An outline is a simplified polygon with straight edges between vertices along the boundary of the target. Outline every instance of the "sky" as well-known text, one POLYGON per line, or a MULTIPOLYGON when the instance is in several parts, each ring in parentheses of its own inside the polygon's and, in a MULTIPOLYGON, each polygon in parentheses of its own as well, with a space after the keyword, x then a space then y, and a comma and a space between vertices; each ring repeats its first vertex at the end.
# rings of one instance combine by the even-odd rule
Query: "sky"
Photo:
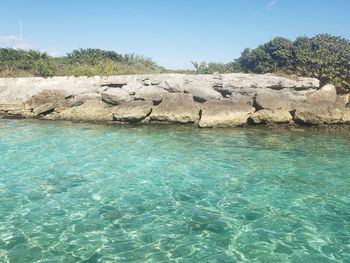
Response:
POLYGON ((238 57, 245 47, 253 48, 277 36, 293 39, 300 35, 313 36, 322 32, 350 39, 350 0, 98 0, 0 0, 0 47, 9 47, 40 50, 57 57, 78 48, 97 48, 115 51, 119 53, 134 53, 152 58, 161 65, 171 69, 191 69, 191 61, 229 62, 238 57))

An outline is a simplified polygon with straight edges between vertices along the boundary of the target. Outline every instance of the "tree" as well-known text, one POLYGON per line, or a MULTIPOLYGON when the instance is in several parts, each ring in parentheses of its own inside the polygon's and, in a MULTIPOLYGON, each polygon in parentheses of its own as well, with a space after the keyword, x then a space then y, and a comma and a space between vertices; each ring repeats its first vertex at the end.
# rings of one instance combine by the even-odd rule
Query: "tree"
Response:
POLYGON ((332 36, 328 34, 321 34, 311 38, 303 36, 299 37, 293 42, 287 39, 278 37, 254 49, 245 49, 239 58, 231 63, 236 65, 233 69, 240 69, 244 72, 263 73, 271 73, 280 72, 288 74, 318 78, 322 84, 328 83, 332 83, 338 88, 350 90, 350 44, 349 40, 339 37, 332 36))

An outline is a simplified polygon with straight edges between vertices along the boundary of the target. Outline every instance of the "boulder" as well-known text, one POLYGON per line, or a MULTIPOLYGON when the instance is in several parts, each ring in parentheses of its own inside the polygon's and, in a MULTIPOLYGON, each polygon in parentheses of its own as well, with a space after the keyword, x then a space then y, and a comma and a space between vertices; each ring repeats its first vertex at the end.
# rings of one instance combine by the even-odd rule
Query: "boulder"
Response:
POLYGON ((67 98, 74 94, 86 92, 91 92, 95 89, 94 82, 98 81, 98 78, 94 77, 62 77, 43 78, 37 77, 9 78, 0 78, 0 103, 23 103, 32 97, 41 93, 45 91, 59 91, 63 93, 67 98))
POLYGON ((251 115, 250 119, 256 124, 262 124, 281 123, 289 123, 293 119, 289 111, 283 110, 271 110, 265 109, 256 112, 251 115))
POLYGON ((97 93, 94 93, 90 92, 92 93, 87 93, 75 94, 71 99, 70 97, 69 102, 71 107, 76 106, 82 105, 84 103, 89 100, 101 100, 102 98, 101 94, 97 93))
POLYGON ((229 100, 224 100, 212 101, 208 101, 203 104, 201 118, 199 122, 199 127, 233 127, 240 126, 246 123, 248 119, 254 112, 255 108, 247 104, 241 103, 235 103, 229 100))
POLYGON ((183 79, 178 77, 173 77, 175 78, 170 78, 165 80, 161 85, 161 87, 171 93, 184 93, 184 81, 183 79))
POLYGON ((310 125, 329 124, 339 124, 350 123, 350 108, 346 108, 338 104, 327 102, 323 102, 321 103, 315 103, 311 104, 311 103, 304 104, 298 107, 295 111, 294 116, 294 120, 299 123, 304 124, 310 125))
POLYGON ((130 82, 126 85, 122 87, 122 90, 124 90, 130 94, 131 95, 135 95, 136 91, 137 90, 141 88, 143 86, 142 83, 135 81, 131 82, 130 82))
POLYGON ((349 104, 350 100, 350 93, 346 93, 342 94, 338 94, 337 96, 336 103, 346 106, 349 104))
POLYGON ((335 102, 337 98, 337 94, 335 86, 331 84, 327 84, 318 90, 313 93, 309 96, 308 97, 308 101, 311 103, 317 103, 323 101, 331 102, 331 103, 335 102))
POLYGON ((42 104, 37 107, 35 107, 32 111, 32 112, 34 115, 35 116, 44 115, 54 111, 56 104, 53 102, 49 102, 42 104))
POLYGON ((266 90, 259 92, 255 98, 254 106, 258 109, 281 110, 291 111, 299 104, 304 102, 307 98, 306 96, 300 95, 296 95, 293 93, 288 89, 283 89, 281 90, 276 90, 274 91, 270 90, 266 90))
POLYGON ((230 100, 235 103, 238 104, 247 104, 253 106, 254 102, 254 98, 253 96, 237 94, 232 94, 229 99, 230 100))
POLYGON ((35 116, 44 115, 51 112, 56 109, 62 109, 70 107, 68 102, 65 98, 65 94, 63 92, 56 90, 49 91, 45 90, 45 91, 33 96, 28 100, 24 103, 24 108, 27 110, 31 110, 34 115, 35 116))
POLYGON ((222 85, 217 88, 229 93, 233 93, 237 89, 247 88, 264 89, 269 89, 278 90, 282 89, 287 88, 295 90, 300 90, 315 89, 319 88, 320 83, 319 80, 312 78, 295 77, 291 78, 283 77, 272 74, 254 74, 236 73, 231 74, 222 74, 222 85))
POLYGON ((176 93, 172 93, 164 96, 162 102, 158 106, 154 108, 150 116, 151 121, 165 122, 178 123, 193 123, 198 121, 200 108, 198 103, 194 102, 193 97, 191 94, 176 93))
POLYGON ((105 91, 101 92, 102 98, 103 101, 110 104, 115 105, 121 104, 123 102, 131 101, 132 99, 132 98, 128 92, 120 88, 110 88, 105 91))
POLYGON ((167 91, 157 86, 144 86, 135 91, 135 95, 134 96, 135 100, 151 101, 156 104, 160 103, 162 101, 163 95, 169 94, 167 91))
POLYGON ((217 100, 223 98, 221 94, 217 91, 213 89, 212 85, 210 82, 202 81, 193 81, 193 82, 186 83, 184 87, 184 91, 193 95, 195 101, 202 102, 204 102, 208 100, 217 100))
POLYGON ((81 121, 104 122, 113 120, 113 116, 111 108, 109 105, 100 100, 87 100, 84 104, 67 109, 62 111, 58 113, 54 113, 47 118, 64 120, 81 121))
POLYGON ((152 110, 153 103, 152 102, 142 101, 133 101, 131 102, 127 102, 119 105, 112 108, 113 119, 117 121, 126 122, 139 122, 146 118, 148 116, 149 116, 152 110))

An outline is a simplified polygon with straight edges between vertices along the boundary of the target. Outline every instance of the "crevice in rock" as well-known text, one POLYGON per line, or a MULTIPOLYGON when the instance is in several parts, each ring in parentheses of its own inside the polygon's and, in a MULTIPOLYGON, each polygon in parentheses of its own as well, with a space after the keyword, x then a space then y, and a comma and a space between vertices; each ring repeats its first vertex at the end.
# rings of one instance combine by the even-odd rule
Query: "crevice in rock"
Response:
POLYGON ((198 122, 201 120, 202 116, 202 109, 200 109, 198 115, 199 113, 199 117, 198 122))
POLYGON ((37 117, 41 117, 49 114, 53 112, 54 112, 55 108, 51 108, 53 109, 50 109, 46 111, 42 112, 40 114, 39 113, 37 117))
POLYGON ((311 127, 314 126, 318 126, 316 125, 312 125, 314 124, 307 123, 299 119, 293 119, 294 123, 295 123, 301 126, 311 127))
POLYGON ((295 117, 295 114, 296 110, 295 109, 288 112, 291 114, 291 115, 294 121, 295 117))
POLYGON ((266 87, 273 90, 283 90, 281 89, 285 88, 280 85, 273 85, 266 87))
POLYGON ((265 109, 264 108, 258 105, 257 101, 256 100, 257 96, 256 94, 253 98, 253 105, 252 105, 256 110, 257 111, 265 109))
POLYGON ((257 126, 257 125, 253 120, 251 117, 251 115, 247 120, 247 125, 252 126, 257 126))
POLYGON ((203 103, 207 101, 203 98, 197 96, 193 96, 194 101, 201 103, 203 103))
POLYGON ((223 98, 227 98, 231 96, 232 94, 232 92, 228 90, 220 89, 215 89, 215 86, 214 88, 215 90, 221 94, 223 98))
POLYGON ((151 108, 149 112, 145 117, 144 119, 150 116, 153 110, 153 108, 151 108))
POLYGON ((127 84, 119 83, 109 83, 107 84, 103 84, 99 86, 104 87, 117 88, 121 88, 127 84))
POLYGON ((314 125, 305 122, 299 119, 295 118, 296 109, 295 111, 295 109, 290 111, 289 111, 293 119, 291 120, 296 124, 302 126, 307 126, 309 127, 314 125))
POLYGON ((154 100, 152 101, 154 106, 159 106, 157 105, 161 104, 162 100, 154 100))

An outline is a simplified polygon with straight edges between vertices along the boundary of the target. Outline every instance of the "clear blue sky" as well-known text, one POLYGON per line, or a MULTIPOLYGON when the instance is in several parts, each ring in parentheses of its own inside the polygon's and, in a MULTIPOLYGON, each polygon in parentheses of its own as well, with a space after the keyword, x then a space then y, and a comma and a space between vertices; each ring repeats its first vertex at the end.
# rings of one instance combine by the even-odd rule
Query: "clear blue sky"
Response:
POLYGON ((275 36, 282 36, 292 39, 300 35, 312 36, 319 33, 329 33, 350 39, 350 0, 98 0, 0 0, 0 47, 10 46, 31 48, 46 51, 51 54, 62 55, 74 49, 91 47, 130 53, 136 53, 150 57, 161 64, 169 68, 191 68, 190 61, 204 61, 227 62, 239 56, 240 52, 246 47, 254 47, 269 40, 275 36), (19 20, 22 20, 23 36, 23 41, 19 40, 19 20))

